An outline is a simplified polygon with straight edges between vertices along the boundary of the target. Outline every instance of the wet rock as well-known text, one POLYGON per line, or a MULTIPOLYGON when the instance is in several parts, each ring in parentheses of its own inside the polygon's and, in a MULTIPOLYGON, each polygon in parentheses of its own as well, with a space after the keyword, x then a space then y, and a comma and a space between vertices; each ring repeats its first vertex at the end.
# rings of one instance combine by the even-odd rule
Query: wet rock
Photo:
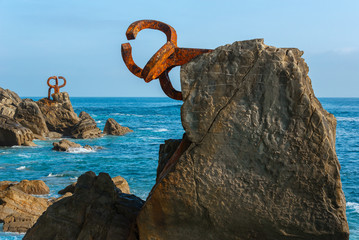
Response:
POLYGON ((34 138, 32 131, 30 129, 26 128, 21 125, 16 121, 4 115, 0 115, 0 146, 12 146, 17 145, 32 146, 36 146, 32 141, 34 138))
POLYGON ((336 121, 333 115, 324 110, 314 95, 308 73, 308 67, 301 57, 303 53, 297 49, 277 48, 265 45, 262 40, 250 40, 220 47, 211 53, 201 55, 181 68, 181 81, 184 103, 181 110, 182 123, 188 137, 192 144, 182 155, 179 160, 152 190, 137 219, 139 239, 268 239, 297 239, 340 240, 349 238, 349 231, 345 213, 345 200, 340 179, 340 167, 335 150, 335 135, 336 121))
POLYGON ((62 140, 58 142, 54 142, 53 145, 53 150, 58 151, 69 151, 69 149, 74 148, 79 148, 83 147, 81 145, 70 141, 66 139, 65 139, 63 140, 62 140))
POLYGON ((23 126, 29 129, 33 132, 35 137, 38 135, 41 137, 45 137, 48 135, 49 131, 42 113, 38 105, 33 100, 29 99, 24 99, 23 101, 19 103, 14 116, 15 120, 21 124, 23 126))
POLYGON ((65 136, 70 136, 73 126, 77 124, 81 120, 74 111, 67 92, 61 92, 53 95, 53 101, 46 98, 44 98, 36 102, 40 109, 44 117, 47 126, 50 131, 59 133, 65 136))
POLYGON ((97 138, 103 136, 101 130, 98 128, 96 123, 94 119, 87 113, 83 111, 79 115, 80 119, 81 119, 72 129, 71 133, 72 137, 79 139, 97 138))
POLYGON ((35 195, 49 194, 50 191, 48 186, 43 181, 39 180, 23 180, 19 183, 14 185, 14 187, 28 194, 37 194, 35 195))
POLYGON ((110 135, 116 135, 120 136, 130 132, 132 132, 134 131, 128 128, 129 127, 124 127, 122 126, 118 123, 112 118, 109 118, 106 122, 103 133, 110 135))
POLYGON ((35 197, 20 190, 16 186, 10 186, 4 190, 0 191, 0 221, 4 223, 3 227, 3 231, 8 232, 24 232, 32 226, 36 221, 41 214, 46 210, 50 203, 47 199, 35 197))
POLYGON ((74 194, 52 204, 44 213, 33 227, 27 231, 24 239, 98 239, 127 239, 130 233, 130 229, 137 214, 143 204, 142 200, 133 195, 122 193, 116 189, 108 174, 101 173, 97 176, 92 172, 87 172, 79 177, 74 194))
POLYGON ((15 114, 18 104, 22 101, 20 97, 14 92, 9 90, 10 89, 4 89, 0 87, 0 115, 4 115, 10 118, 13 118, 15 114))
MULTIPOLYGON (((117 176, 113 178, 112 179, 112 180, 116 187, 121 190, 122 193, 130 194, 130 190, 128 182, 122 177, 121 176, 117 176)), ((75 192, 76 182, 67 186, 63 189, 58 192, 58 194, 65 195, 63 194, 69 193, 73 193, 75 192)))

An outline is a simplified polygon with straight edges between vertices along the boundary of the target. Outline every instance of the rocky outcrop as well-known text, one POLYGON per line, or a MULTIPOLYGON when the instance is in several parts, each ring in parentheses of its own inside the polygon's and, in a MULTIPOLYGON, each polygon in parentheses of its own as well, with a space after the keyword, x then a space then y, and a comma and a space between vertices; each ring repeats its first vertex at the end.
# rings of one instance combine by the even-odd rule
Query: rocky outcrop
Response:
POLYGON ((345 213, 345 198, 342 190, 339 171, 340 167, 335 150, 335 135, 336 121, 333 115, 324 110, 314 95, 308 75, 308 67, 301 57, 303 53, 297 49, 271 47, 263 44, 263 40, 253 40, 234 43, 221 47, 210 53, 201 55, 181 68, 181 80, 184 103, 181 110, 182 123, 191 144, 174 165, 158 182, 152 190, 137 219, 139 239, 268 239, 316 239, 321 240, 334 239, 341 240, 349 238, 349 231, 345 213))
POLYGON ((4 115, 10 118, 14 118, 12 117, 15 115, 16 109, 18 105, 21 101, 21 99, 16 93, 11 91, 8 89, 4 89, 0 87, 0 115, 4 115))
POLYGON ((24 99, 23 101, 18 104, 14 117, 16 121, 20 123, 23 126, 31 130, 35 135, 35 138, 37 134, 38 135, 42 137, 46 137, 48 135, 49 131, 42 113, 38 105, 33 100, 29 99, 24 99))
POLYGON ((49 131, 56 132, 60 133, 66 136, 70 136, 73 126, 77 124, 81 120, 74 111, 67 92, 61 92, 53 95, 53 101, 46 98, 40 99, 37 103, 43 115, 49 131))
POLYGON ((135 196, 123 193, 117 190, 108 174, 101 173, 97 176, 92 172, 87 172, 79 177, 74 194, 52 204, 38 220, 36 224, 26 232, 24 239, 98 239, 127 239, 130 233, 130 229, 137 214, 143 205, 143 201, 135 196))
POLYGON ((102 137, 103 136, 101 130, 98 128, 96 123, 94 119, 87 113, 83 111, 79 115, 80 119, 81 119, 72 129, 71 133, 72 137, 77 138, 85 139, 102 137))
POLYGON ((79 148, 83 147, 79 144, 72 142, 68 140, 64 139, 65 140, 62 140, 58 142, 54 142, 53 145, 53 150, 58 151, 69 151, 70 148, 79 148))
POLYGON ((120 136, 130 132, 132 132, 134 131, 128 128, 129 127, 124 127, 122 126, 118 123, 112 118, 109 118, 106 122, 103 133, 110 135, 116 135, 120 136))
MULTIPOLYGON (((112 179, 112 180, 116 187, 123 193, 130 194, 130 190, 128 182, 122 177, 121 176, 117 176, 113 178, 112 179)), ((65 195, 63 194, 70 193, 74 193, 75 191, 76 185, 77 183, 75 182, 67 186, 63 189, 58 192, 58 194, 65 195)), ((0 186, 1 188, 1 183, 0 186)))
POLYGON ((22 126, 16 121, 4 115, 0 115, 0 146, 12 146, 17 145, 32 146, 36 145, 31 141, 35 138, 31 130, 22 126))
POLYGON ((0 221, 4 223, 3 226, 3 231, 8 232, 24 232, 32 226, 36 221, 41 214, 46 210, 50 203, 47 199, 43 198, 35 197, 29 194, 45 194, 49 193, 49 189, 43 181, 37 180, 28 181, 24 180, 19 183, 16 182, 4 181, 0 183, 0 221))

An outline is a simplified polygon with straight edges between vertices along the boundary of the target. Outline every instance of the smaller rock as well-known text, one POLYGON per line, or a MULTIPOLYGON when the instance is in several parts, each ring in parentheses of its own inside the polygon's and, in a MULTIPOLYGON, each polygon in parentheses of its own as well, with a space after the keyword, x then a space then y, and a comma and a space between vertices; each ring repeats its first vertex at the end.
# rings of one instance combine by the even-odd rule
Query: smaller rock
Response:
POLYGON ((65 139, 58 142, 54 142, 53 145, 53 150, 60 151, 67 151, 71 148, 78 148, 83 147, 79 144, 75 143, 65 139))
POLYGON ((85 139, 102 137, 103 136, 101 130, 98 128, 96 123, 94 119, 87 113, 83 111, 79 114, 80 122, 79 122, 73 127, 71 132, 72 136, 73 137, 79 139, 85 139))
POLYGON ((54 139, 58 139, 64 136, 63 135, 63 134, 56 132, 49 132, 48 135, 48 137, 54 139))
POLYGON ((16 188, 28 194, 37 194, 35 195, 49 194, 50 191, 48 186, 43 181, 39 180, 23 180, 19 183, 14 185, 16 188))
POLYGON ((16 121, 4 115, 0 115, 0 146, 12 146, 17 145, 32 146, 36 146, 32 141, 34 138, 33 133, 30 129, 26 128, 21 125, 16 121))
POLYGON ((120 136, 130 132, 132 132, 134 131, 128 128, 129 127, 124 127, 122 126, 118 123, 112 118, 109 118, 106 122, 103 133, 110 135, 116 135, 120 136))
POLYGON ((63 194, 70 193, 74 193, 76 185, 76 182, 73 183, 69 185, 63 189, 59 191, 58 190, 58 194, 65 195, 63 194))

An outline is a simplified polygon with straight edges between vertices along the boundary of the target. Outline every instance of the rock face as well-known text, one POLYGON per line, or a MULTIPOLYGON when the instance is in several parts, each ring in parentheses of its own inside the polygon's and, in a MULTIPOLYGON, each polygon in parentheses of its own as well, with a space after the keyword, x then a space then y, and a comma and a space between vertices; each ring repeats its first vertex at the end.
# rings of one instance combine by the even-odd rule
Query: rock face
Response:
POLYGON ((47 194, 49 190, 45 183, 39 180, 34 180, 30 181, 24 180, 19 183, 14 182, 4 181, 0 183, 1 188, 0 195, 0 220, 4 223, 3 227, 3 231, 16 232, 24 232, 32 226, 36 221, 41 214, 46 210, 50 203, 47 199, 43 198, 35 197, 29 194, 47 194))
POLYGON ((250 40, 219 47, 215 51, 199 56, 181 68, 181 80, 184 103, 181 112, 182 122, 187 135, 192 143, 171 170, 153 188, 137 219, 139 239, 264 239, 319 239, 323 240, 334 239, 349 239, 349 231, 345 213, 345 199, 342 191, 339 171, 340 167, 335 150, 335 135, 336 121, 333 115, 324 110, 314 95, 308 74, 308 67, 301 57, 303 53, 297 49, 267 47, 262 40, 250 40))
POLYGON ((21 98, 14 92, 11 91, 7 89, 4 89, 0 87, 0 115, 4 115, 10 118, 13 118, 14 115, 18 104, 21 102, 21 98))
POLYGON ((72 129, 71 133, 72 137, 77 138, 85 139, 102 137, 103 136, 101 130, 98 128, 96 123, 94 119, 87 113, 83 111, 79 115, 80 119, 81 119, 72 129))
POLYGON ((160 146, 159 153, 159 158, 157 170, 157 179, 159 178, 160 174, 171 157, 179 146, 181 142, 181 139, 168 139, 170 140, 165 140, 165 144, 161 144, 160 146))
POLYGON ((83 147, 79 144, 72 142, 68 140, 64 139, 59 142, 54 142, 53 145, 53 150, 58 151, 69 151, 70 148, 79 148, 83 147))
POLYGON ((11 146, 16 145, 33 146, 35 145, 32 141, 34 138, 32 131, 27 128, 26 128, 21 125, 16 121, 4 115, 0 115, 0 146, 11 146))
POLYGON ((122 126, 118 123, 112 118, 109 118, 106 122, 103 133, 111 135, 116 135, 120 136, 130 132, 132 132, 134 131, 128 128, 129 127, 124 127, 122 126))
POLYGON ((108 174, 101 173, 97 176, 92 172, 88 172, 79 177, 74 194, 58 201, 51 205, 32 228, 27 231, 24 239, 83 239, 128 239, 131 226, 138 212, 143 205, 143 201, 133 195, 122 193, 116 189, 108 174))
POLYGON ((30 129, 33 133, 40 136, 45 137, 48 135, 49 131, 46 124, 45 120, 41 111, 37 104, 32 100, 30 99, 24 99, 23 101, 19 103, 14 116, 15 120, 17 121, 23 126, 30 129))
POLYGON ((60 133, 66 136, 71 136, 71 131, 74 125, 78 123, 80 120, 76 113, 74 112, 67 92, 62 92, 53 95, 54 102, 46 98, 36 101, 43 115, 49 131, 56 132, 60 133))

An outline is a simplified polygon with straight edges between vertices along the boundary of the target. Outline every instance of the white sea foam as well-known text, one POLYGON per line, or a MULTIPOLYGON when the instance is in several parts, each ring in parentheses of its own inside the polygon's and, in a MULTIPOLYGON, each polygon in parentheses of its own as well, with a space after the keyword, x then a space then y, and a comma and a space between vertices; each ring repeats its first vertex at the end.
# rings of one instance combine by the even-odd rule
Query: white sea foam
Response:
POLYGON ((96 148, 91 149, 87 149, 82 147, 78 147, 76 148, 70 148, 66 151, 69 153, 89 153, 97 151, 94 149, 96 148))
POLYGON ((164 128, 159 128, 161 129, 157 129, 153 132, 163 132, 170 131, 168 129, 164 128))
POLYGON ((2 155, 9 154, 11 152, 7 152, 5 151, 0 153, 2 155))
POLYGON ((78 177, 70 177, 70 181, 71 180, 77 181, 78 179, 78 177))
POLYGON ((95 122, 97 123, 101 123, 103 121, 99 120, 97 121, 95 122))
POLYGON ((54 174, 50 173, 50 175, 49 173, 47 177, 61 177, 65 175, 63 174, 54 174))
POLYGON ((352 209, 357 213, 359 213, 359 203, 351 202, 347 202, 346 206, 348 207, 346 208, 352 209))
POLYGON ((339 121, 344 121, 355 122, 359 122, 359 117, 337 117, 335 118, 339 121))
POLYGON ((26 168, 26 166, 21 166, 17 168, 15 169, 17 170, 25 170, 26 168))
POLYGON ((27 154, 18 154, 19 157, 26 158, 31 158, 31 156, 27 154))
POLYGON ((153 130, 153 128, 139 128, 139 130, 153 130))

